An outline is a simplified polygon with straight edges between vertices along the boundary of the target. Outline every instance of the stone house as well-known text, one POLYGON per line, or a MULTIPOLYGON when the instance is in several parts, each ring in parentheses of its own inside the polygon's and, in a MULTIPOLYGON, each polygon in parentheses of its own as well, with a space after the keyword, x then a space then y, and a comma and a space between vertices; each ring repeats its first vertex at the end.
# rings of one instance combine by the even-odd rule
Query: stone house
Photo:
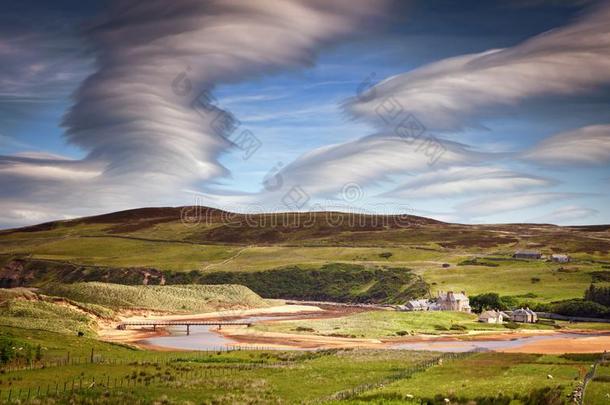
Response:
POLYGON ((451 291, 445 292, 439 292, 435 303, 439 306, 439 310, 448 311, 471 312, 471 308, 469 304, 469 299, 464 291, 462 291, 459 293, 454 293, 455 292, 451 291))

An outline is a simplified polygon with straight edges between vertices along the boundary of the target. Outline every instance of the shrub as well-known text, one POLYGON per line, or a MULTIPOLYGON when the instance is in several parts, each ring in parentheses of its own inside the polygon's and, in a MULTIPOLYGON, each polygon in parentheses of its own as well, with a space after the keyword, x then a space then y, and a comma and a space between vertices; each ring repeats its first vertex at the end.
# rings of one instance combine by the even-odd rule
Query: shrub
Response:
POLYGON ((407 331, 398 331, 397 330, 396 335, 401 336, 405 336, 409 334, 407 331))
POLYGON ((554 303, 552 304, 551 308, 553 312, 563 315, 568 316, 593 317, 610 317, 610 310, 605 306, 592 301, 588 301, 580 299, 573 299, 554 303))
POLYGON ((515 298, 507 296, 500 297, 499 294, 491 292, 493 293, 486 293, 473 296, 470 299, 470 304, 475 312, 481 312, 485 310, 492 309, 506 310, 513 306, 517 303, 515 298))

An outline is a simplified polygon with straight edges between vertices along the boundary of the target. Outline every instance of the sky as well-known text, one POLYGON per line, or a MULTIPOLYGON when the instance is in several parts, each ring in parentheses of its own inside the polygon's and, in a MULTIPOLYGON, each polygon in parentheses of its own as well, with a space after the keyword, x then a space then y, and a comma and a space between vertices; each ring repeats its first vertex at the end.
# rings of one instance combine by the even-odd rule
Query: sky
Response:
POLYGON ((0 229, 139 207, 202 205, 238 212, 333 210, 386 214, 404 213, 460 223, 551 223, 563 225, 610 224, 610 1, 564 0, 465 1, 431 0, 270 0, 96 1, 25 1, 4 4, 0 12, 0 229))

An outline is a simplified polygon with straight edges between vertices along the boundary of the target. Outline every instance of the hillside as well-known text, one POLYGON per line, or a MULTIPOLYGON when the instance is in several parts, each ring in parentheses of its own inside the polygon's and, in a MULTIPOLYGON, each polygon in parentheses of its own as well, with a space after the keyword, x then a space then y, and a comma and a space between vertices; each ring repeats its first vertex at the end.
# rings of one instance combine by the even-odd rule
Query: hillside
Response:
POLYGON ((142 310, 179 313, 193 313, 237 309, 263 308, 269 306, 267 302, 247 288, 239 285, 191 285, 169 286, 130 286, 106 283, 50 284, 37 291, 22 288, 8 289, 0 289, 0 326, 42 330, 73 335, 77 331, 94 336, 98 321, 115 317, 118 310, 142 310))
POLYGON ((565 227, 543 224, 468 225, 445 223, 417 216, 382 216, 329 212, 243 215, 210 208, 199 208, 194 217, 191 207, 146 208, 0 231, 0 286, 43 286, 58 282, 66 283, 100 281, 124 284, 205 284, 236 283, 246 285, 262 296, 306 299, 323 298, 372 302, 391 302, 442 290, 466 290, 471 294, 493 292, 539 302, 582 297, 591 282, 606 283, 610 278, 610 225, 565 227), (530 261, 513 259, 512 255, 516 249, 536 249, 547 255, 556 252, 567 253, 573 258, 571 263, 562 265, 545 260, 530 261), (302 271, 325 275, 323 289, 302 271), (386 276, 393 272, 400 281, 393 282, 386 276))

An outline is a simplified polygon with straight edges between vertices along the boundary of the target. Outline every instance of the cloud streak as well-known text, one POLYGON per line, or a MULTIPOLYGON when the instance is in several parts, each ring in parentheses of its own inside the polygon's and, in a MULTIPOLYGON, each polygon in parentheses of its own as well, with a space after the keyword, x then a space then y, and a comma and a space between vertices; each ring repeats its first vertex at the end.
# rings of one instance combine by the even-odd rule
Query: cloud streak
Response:
POLYGON ((480 119, 495 108, 512 105, 533 97, 582 93, 610 81, 610 4, 606 1, 584 17, 570 25, 549 31, 527 40, 511 48, 497 49, 445 59, 387 79, 373 87, 369 93, 372 97, 350 99, 345 106, 356 116, 376 120, 377 108, 385 98, 392 97, 399 101, 405 109, 415 115, 430 129, 448 131, 480 126, 480 119))
POLYGON ((552 166, 563 166, 567 165, 586 166, 602 165, 610 163, 610 125, 593 125, 577 129, 556 134, 545 139, 522 154, 522 158, 534 163, 552 166))
POLYGON ((425 173, 420 175, 389 192, 384 194, 385 197, 400 198, 429 198, 455 196, 466 194, 477 194, 496 191, 516 191, 529 188, 540 187, 546 187, 556 184, 554 180, 504 169, 489 167, 452 167, 447 169, 425 173))

